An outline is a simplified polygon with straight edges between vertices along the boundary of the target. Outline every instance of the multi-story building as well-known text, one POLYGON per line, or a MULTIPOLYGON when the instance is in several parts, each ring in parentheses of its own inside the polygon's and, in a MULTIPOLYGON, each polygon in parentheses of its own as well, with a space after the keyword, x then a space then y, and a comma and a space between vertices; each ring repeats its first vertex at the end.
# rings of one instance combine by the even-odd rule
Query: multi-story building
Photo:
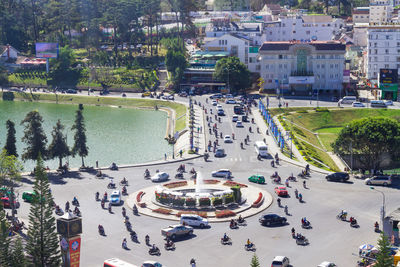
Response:
POLYGON ((369 7, 356 7, 358 8, 354 8, 352 14, 352 20, 354 24, 361 23, 369 23, 369 7))
POLYGON ((323 41, 327 40, 331 40, 340 33, 345 24, 343 20, 339 18, 333 18, 330 16, 315 16, 311 15, 309 16, 305 15, 303 16, 298 15, 294 16, 281 16, 278 20, 274 21, 265 22, 263 37, 263 41, 275 41, 310 40, 319 40, 323 41))
POLYGON ((337 94, 342 90, 344 64, 345 62, 344 55, 347 49, 343 43, 336 41, 314 41, 310 42, 290 41, 280 41, 276 42, 265 42, 259 50, 259 58, 261 65, 260 76, 265 80, 264 89, 279 89, 286 93, 304 95, 308 95, 313 92, 337 94))
POLYGON ((391 1, 376 1, 374 2, 370 2, 369 18, 369 22, 373 24, 378 24, 391 22, 392 21, 393 7, 393 2, 391 1))

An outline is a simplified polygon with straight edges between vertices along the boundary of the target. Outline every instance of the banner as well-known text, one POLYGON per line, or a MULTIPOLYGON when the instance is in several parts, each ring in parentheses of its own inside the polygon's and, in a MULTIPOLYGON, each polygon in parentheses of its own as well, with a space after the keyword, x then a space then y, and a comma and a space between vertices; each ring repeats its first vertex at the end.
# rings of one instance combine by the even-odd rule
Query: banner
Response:
POLYGON ((78 237, 72 238, 69 241, 70 262, 70 267, 79 267, 80 259, 80 252, 81 242, 81 238, 79 235, 78 237))

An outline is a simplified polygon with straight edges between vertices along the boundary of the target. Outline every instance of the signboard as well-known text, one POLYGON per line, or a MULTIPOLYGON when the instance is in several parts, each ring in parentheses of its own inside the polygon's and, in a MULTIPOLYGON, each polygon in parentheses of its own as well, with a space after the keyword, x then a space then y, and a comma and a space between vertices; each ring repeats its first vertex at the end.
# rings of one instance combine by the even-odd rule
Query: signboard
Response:
POLYGON ((70 267, 79 267, 80 260, 80 256, 81 240, 80 236, 74 238, 71 238, 69 241, 70 262, 70 267))
POLYGON ((59 47, 58 43, 36 43, 36 57, 39 58, 57 58, 59 53, 59 47))
POLYGON ((387 84, 397 84, 398 82, 398 70, 396 69, 380 69, 379 78, 379 83, 382 84, 382 83, 387 84))
POLYGON ((289 84, 314 84, 315 79, 314 76, 290 76, 289 79, 289 84))
POLYGON ((350 70, 344 70, 343 73, 343 83, 350 83, 350 70))

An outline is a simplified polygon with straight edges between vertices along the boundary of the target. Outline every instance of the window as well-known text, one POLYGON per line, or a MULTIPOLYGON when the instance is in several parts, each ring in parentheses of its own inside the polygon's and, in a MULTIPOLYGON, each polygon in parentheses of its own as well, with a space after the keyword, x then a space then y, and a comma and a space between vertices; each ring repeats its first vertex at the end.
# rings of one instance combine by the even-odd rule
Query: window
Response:
POLYGON ((397 64, 397 68, 399 69, 400 68, 400 64, 397 64))
POLYGON ((374 47, 377 47, 377 42, 375 42, 374 45, 374 47))
POLYGON ((325 68, 325 64, 321 64, 321 68, 324 69, 325 68))
POLYGON ((336 73, 335 76, 335 78, 339 78, 339 74, 336 73))
POLYGON ((385 47, 389 47, 389 42, 385 42, 385 47))
POLYGON ((320 59, 320 55, 317 55, 317 59, 320 59))
POLYGON ((269 69, 269 65, 267 65, 266 64, 265 69, 269 69))
POLYGON ((377 64, 374 64, 373 66, 374 70, 377 70, 377 64))
POLYGON ((283 76, 286 80, 287 78, 287 74, 284 74, 283 76))
POLYGON ((296 31, 293 31, 293 34, 296 34, 296 31))
POLYGON ((256 70, 259 71, 260 71, 261 68, 260 65, 256 65, 256 70))
POLYGON ((399 40, 400 40, 400 34, 397 34, 396 39, 399 40))
POLYGON ((385 64, 384 66, 386 66, 384 68, 388 69, 389 68, 389 64, 385 64))
POLYGON ((321 68, 320 67, 319 63, 318 65, 317 63, 317 69, 321 68))
POLYGON ((284 69, 287 69, 287 64, 285 64, 283 65, 284 69))
POLYGON ((322 55, 321 58, 324 59, 325 59, 325 55, 322 55))
POLYGON ((330 77, 332 79, 334 77, 333 74, 330 74, 329 78, 330 77))
POLYGON ((274 78, 274 74, 271 74, 270 77, 272 80, 274 78))
POLYGON ((339 68, 339 64, 335 64, 335 68, 338 69, 339 68))
POLYGON ((389 54, 389 49, 385 49, 385 54, 389 54))
POLYGON ((390 57, 389 56, 385 56, 384 59, 385 62, 389 62, 390 61, 390 57))
POLYGON ((373 76, 376 77, 377 76, 377 72, 373 72, 373 76))
POLYGON ((325 79, 325 74, 323 74, 321 75, 322 79, 325 79))
POLYGON ((279 69, 282 69, 282 64, 279 64, 279 69))
POLYGON ((330 68, 333 69, 334 65, 332 64, 330 64, 330 68))
POLYGON ((374 54, 378 54, 378 49, 374 49, 374 54))
POLYGON ((286 33, 286 31, 283 31, 282 34, 285 35, 286 33))
POLYGON ((265 78, 266 76, 267 80, 269 78, 269 74, 266 74, 265 78))
POLYGON ((283 59, 288 59, 288 56, 287 55, 283 55, 283 59))
POLYGON ((306 34, 309 35, 310 33, 310 31, 306 31, 306 34))

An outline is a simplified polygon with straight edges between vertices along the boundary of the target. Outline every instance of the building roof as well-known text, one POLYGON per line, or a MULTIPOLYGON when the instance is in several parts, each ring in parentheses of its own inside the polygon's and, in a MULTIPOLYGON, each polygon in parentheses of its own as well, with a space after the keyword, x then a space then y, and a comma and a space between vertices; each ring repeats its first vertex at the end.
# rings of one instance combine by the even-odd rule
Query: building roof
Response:
POLYGON ((327 15, 305 15, 307 16, 302 16, 303 21, 306 23, 321 23, 325 22, 327 23, 332 22, 332 17, 327 15))
POLYGON ((392 212, 387 216, 385 217, 391 220, 398 221, 400 221, 400 208, 396 209, 396 210, 392 212))
POLYGON ((298 44, 305 44, 314 46, 316 50, 322 51, 335 50, 341 51, 341 50, 345 51, 346 49, 346 45, 341 42, 337 41, 315 41, 309 42, 289 41, 279 41, 275 42, 264 42, 260 49, 260 51, 274 51, 285 50, 289 50, 290 46, 298 44))
POLYGON ((281 6, 278 4, 266 4, 266 7, 272 11, 272 10, 279 11, 281 10, 281 6))

